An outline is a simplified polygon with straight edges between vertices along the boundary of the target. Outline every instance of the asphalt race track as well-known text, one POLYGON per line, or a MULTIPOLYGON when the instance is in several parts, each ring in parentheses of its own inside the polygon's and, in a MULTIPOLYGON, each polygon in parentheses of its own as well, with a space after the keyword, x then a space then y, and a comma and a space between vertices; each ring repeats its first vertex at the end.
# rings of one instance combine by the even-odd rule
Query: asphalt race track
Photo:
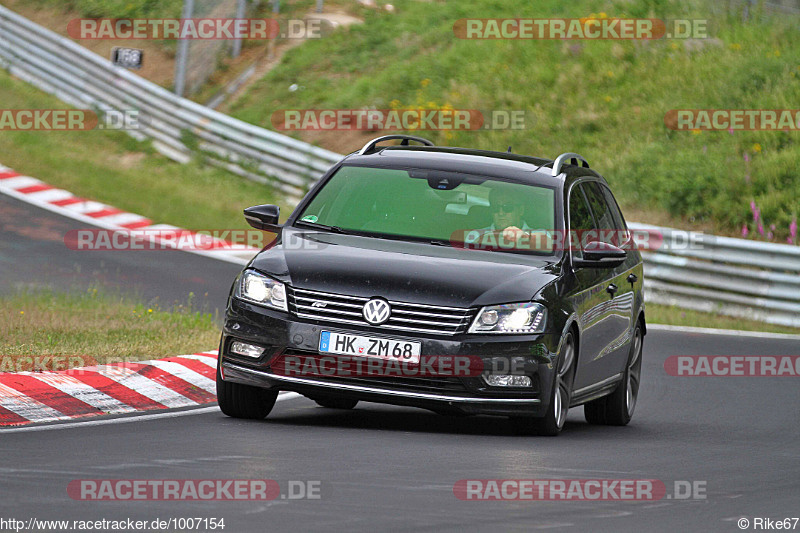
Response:
POLYGON ((109 291, 134 294, 148 302, 158 302, 164 306, 176 303, 186 303, 190 293, 194 293, 193 305, 213 311, 223 310, 230 286, 242 266, 176 250, 161 250, 87 251, 71 250, 63 243, 67 231, 94 227, 28 204, 0 193, 0 293, 8 293, 19 287, 48 287, 58 290, 79 290, 100 285, 109 291))
MULTIPOLYGON (((267 420, 258 422, 229 419, 211 407, 173 418, 139 418, 120 423, 84 424, 72 427, 0 431, 0 487, 7 518, 148 520, 181 517, 225 518, 225 533, 282 530, 315 531, 522 531, 544 529, 559 531, 739 531, 739 517, 780 519, 800 516, 800 392, 797 377, 670 377, 663 363, 670 355, 800 355, 799 341, 653 330, 645 338, 642 390, 634 419, 628 427, 594 427, 584 423, 582 408, 573 409, 560 438, 516 437, 506 419, 444 417, 408 408, 360 404, 352 411, 327 410, 299 396, 280 400, 267 420), (232 479, 275 479, 284 491, 289 481, 320 481, 320 499, 276 499, 270 502, 75 501, 66 494, 69 481, 80 479, 232 479), (704 489, 703 498, 616 502, 590 501, 461 501, 454 496, 453 485, 461 479, 654 479, 663 481, 670 495, 676 481, 695 482, 704 489)), ((221 307, 237 266, 179 252, 93 254, 66 251, 58 235, 77 226, 74 222, 0 196, 0 291, 19 283, 89 283, 98 276, 111 287, 134 288, 146 296, 181 300, 189 291, 207 295, 211 306, 221 307)))

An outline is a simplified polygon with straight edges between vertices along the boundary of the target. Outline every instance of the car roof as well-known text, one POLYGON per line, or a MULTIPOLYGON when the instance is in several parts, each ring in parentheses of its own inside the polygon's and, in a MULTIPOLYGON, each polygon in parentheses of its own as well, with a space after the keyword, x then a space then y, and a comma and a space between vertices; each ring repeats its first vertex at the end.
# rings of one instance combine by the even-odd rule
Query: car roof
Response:
POLYGON ((551 176, 554 160, 504 152, 453 147, 431 146, 414 146, 394 145, 396 146, 379 147, 376 151, 365 154, 355 152, 344 159, 342 164, 354 166, 370 166, 396 168, 420 168, 482 175, 510 179, 524 183, 557 187, 584 176, 602 177, 592 169, 564 163, 559 176, 551 176))

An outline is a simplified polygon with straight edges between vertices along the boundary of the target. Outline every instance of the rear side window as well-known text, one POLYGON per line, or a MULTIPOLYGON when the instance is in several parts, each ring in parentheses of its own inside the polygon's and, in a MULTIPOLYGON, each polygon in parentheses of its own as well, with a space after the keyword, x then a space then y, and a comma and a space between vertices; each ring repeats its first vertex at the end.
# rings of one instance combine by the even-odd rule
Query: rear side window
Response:
POLYGON ((603 186, 596 182, 587 182, 580 185, 585 193, 592 213, 597 224, 597 240, 617 246, 621 244, 619 237, 618 239, 619 231, 622 227, 620 222, 621 218, 614 205, 614 211, 606 199, 603 186))
POLYGON ((622 242, 627 242, 630 238, 627 226, 623 216, 622 215, 616 200, 608 187, 603 186, 602 189, 610 209, 614 217, 616 226, 619 230, 619 240, 622 242))

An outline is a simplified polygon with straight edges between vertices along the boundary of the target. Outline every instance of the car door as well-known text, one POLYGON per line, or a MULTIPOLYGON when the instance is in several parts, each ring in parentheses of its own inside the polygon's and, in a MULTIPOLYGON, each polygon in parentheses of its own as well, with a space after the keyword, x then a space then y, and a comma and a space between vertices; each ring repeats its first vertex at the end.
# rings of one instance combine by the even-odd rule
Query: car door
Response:
MULTIPOLYGON (((574 267, 574 261, 566 268, 571 268, 575 283, 569 289, 568 297, 576 310, 581 327, 580 352, 574 380, 574 390, 580 389, 605 379, 602 370, 596 361, 604 346, 604 340, 610 337, 610 332, 604 333, 602 329, 608 325, 600 320, 604 306, 608 299, 605 292, 605 284, 606 273, 600 269, 584 267, 574 267)), ((582 259, 586 236, 597 227, 580 183, 576 183, 568 193, 569 253, 572 259, 582 259)))
MULTIPOLYGON (((597 333, 593 364, 596 372, 606 378, 618 374, 625 366, 630 338, 634 299, 633 285, 626 279, 630 274, 630 258, 617 267, 599 269, 596 290, 597 305, 592 311, 591 320, 597 333)), ((607 200, 608 189, 600 182, 593 181, 580 184, 599 232, 597 240, 620 247, 619 236, 625 228, 620 224, 621 216, 616 212, 616 204, 612 204, 607 200)))

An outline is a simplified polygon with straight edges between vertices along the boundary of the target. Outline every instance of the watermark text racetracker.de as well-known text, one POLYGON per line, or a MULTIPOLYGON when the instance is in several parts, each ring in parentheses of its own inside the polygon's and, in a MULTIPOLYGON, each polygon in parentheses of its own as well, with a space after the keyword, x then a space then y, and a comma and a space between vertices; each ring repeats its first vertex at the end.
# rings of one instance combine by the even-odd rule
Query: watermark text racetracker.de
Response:
POLYGON ((674 480, 669 491, 665 482, 657 479, 463 479, 456 482, 453 487, 453 492, 456 498, 467 501, 637 501, 680 500, 705 500, 707 496, 707 480, 674 480))
POLYGON ((176 19, 102 19, 80 18, 71 20, 67 25, 67 33, 71 38, 79 40, 123 39, 144 40, 268 40, 280 38, 291 39, 303 39, 318 38, 322 36, 323 20, 314 18, 281 20, 264 18, 198 18, 176 19))
POLYGON ((456 38, 465 39, 579 40, 648 40, 665 38, 674 39, 702 39, 708 37, 708 21, 704 19, 680 19, 670 20, 635 18, 600 17, 576 18, 465 18, 457 20, 452 27, 456 38))
POLYGON ((136 109, 124 110, 108 110, 100 113, 87 109, 0 109, 0 131, 83 131, 96 129, 101 130, 140 130, 149 124, 149 117, 136 109))
MULTIPOLYGON (((163 229, 150 229, 144 228, 131 230, 121 229, 77 229, 66 232, 64 236, 64 243, 69 250, 82 251, 157 251, 172 250, 201 251, 252 251, 276 244, 276 234, 258 230, 219 229, 207 230, 163 229)), ((321 249, 326 245, 317 241, 290 237, 282 239, 283 245, 288 248, 321 249)))
POLYGON ((665 126, 670 129, 678 131, 696 131, 700 130, 717 131, 800 131, 800 109, 674 109, 667 112, 664 117, 665 126))
POLYGON ((800 356, 720 355, 698 355, 694 356, 682 355, 674 355, 667 358, 664 363, 664 368, 668 375, 679 377, 800 377, 800 356))
POLYGON ((274 128, 283 131, 391 131, 404 130, 409 131, 428 130, 432 131, 447 130, 459 131, 482 130, 521 130, 526 128, 526 110, 506 110, 398 108, 396 109, 293 109, 277 110, 272 114, 271 121, 274 128))
POLYGON ((78 479, 68 482, 67 493, 72 500, 89 501, 271 501, 279 499, 284 500, 322 500, 323 483, 319 480, 286 480, 280 481, 272 479, 78 479))
POLYGON ((0 373, 5 372, 55 372, 77 367, 83 367, 97 364, 96 358, 80 355, 0 355, 0 373))

